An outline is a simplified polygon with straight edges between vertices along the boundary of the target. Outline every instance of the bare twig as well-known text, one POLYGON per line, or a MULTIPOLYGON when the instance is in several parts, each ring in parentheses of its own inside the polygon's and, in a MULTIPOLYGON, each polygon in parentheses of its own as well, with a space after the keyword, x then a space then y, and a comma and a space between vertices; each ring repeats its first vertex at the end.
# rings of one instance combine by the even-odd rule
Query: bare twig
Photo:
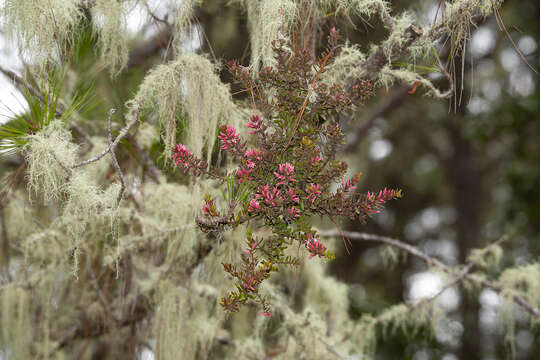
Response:
POLYGON ((78 163, 72 166, 72 168, 76 168, 90 164, 99 160, 103 157, 108 153, 115 150, 117 146, 122 139, 127 136, 129 131, 135 124, 139 122, 140 117, 142 109, 142 104, 139 105, 136 116, 133 117, 124 128, 120 131, 118 135, 114 140, 114 141, 109 144, 108 148, 103 151, 97 155, 91 158, 78 163))
POLYGON ((126 187, 125 182, 125 178, 117 160, 116 156, 115 151, 116 146, 113 147, 113 141, 111 125, 112 121, 112 117, 116 111, 115 109, 110 109, 108 117, 108 140, 110 152, 113 164, 119 176, 121 184, 121 188, 118 195, 117 200, 117 206, 121 200, 126 187))
MULTIPOLYGON (((460 277, 459 281, 466 280, 476 283, 493 290, 498 293, 502 293, 505 289, 500 285, 494 282, 480 278, 468 272, 460 273, 456 274, 456 269, 443 263, 439 260, 426 254, 415 247, 396 239, 388 237, 365 233, 333 230, 334 231, 325 231, 318 233, 322 237, 344 237, 353 240, 367 241, 386 244, 401 250, 422 260, 427 264, 435 267, 443 271, 448 274, 454 275, 460 277)), ((513 302, 519 305, 530 314, 534 317, 540 318, 540 310, 531 304, 524 298, 518 295, 511 295, 510 298, 513 302)))
POLYGON ((470 263, 461 270, 457 276, 456 276, 449 282, 440 289, 437 293, 430 297, 426 299, 426 298, 421 299, 416 303, 408 304, 413 308, 420 303, 424 302, 433 302, 442 295, 445 291, 461 282, 470 272, 474 266, 474 263, 470 263))
POLYGON ((10 70, 4 68, 0 66, 0 70, 4 75, 10 79, 16 84, 27 89, 29 91, 35 96, 39 96, 39 94, 33 87, 28 84, 18 75, 14 72, 10 70))

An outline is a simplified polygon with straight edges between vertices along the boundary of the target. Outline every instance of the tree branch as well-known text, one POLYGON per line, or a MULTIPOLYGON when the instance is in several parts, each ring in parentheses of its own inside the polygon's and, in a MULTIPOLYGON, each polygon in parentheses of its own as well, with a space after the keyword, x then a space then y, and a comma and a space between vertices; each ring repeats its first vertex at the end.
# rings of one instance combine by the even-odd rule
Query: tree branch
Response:
MULTIPOLYGON (((502 293, 505 289, 500 285, 494 282, 477 277, 468 272, 456 273, 456 269, 445 264, 439 260, 426 254, 415 247, 401 241, 393 238, 358 232, 342 231, 333 230, 320 232, 318 236, 325 237, 345 237, 352 240, 356 240, 373 242, 385 244, 401 250, 422 260, 427 264, 435 267, 449 274, 456 276, 460 280, 468 280, 472 282, 481 284, 483 286, 491 289, 498 293, 502 293)), ((519 305, 531 315, 536 318, 540 318, 540 310, 532 305, 524 298, 518 295, 511 295, 510 298, 513 302, 519 305)))
MULTIPOLYGON (((367 78, 372 80, 376 78, 382 68, 391 63, 393 59, 396 59, 408 53, 410 47, 422 40, 433 42, 438 40, 457 26, 466 22, 470 22, 483 17, 474 15, 479 5, 479 0, 471 0, 463 2, 459 8, 453 11, 452 16, 449 16, 438 24, 431 27, 425 33, 419 25, 412 24, 404 30, 399 39, 393 39, 391 43, 388 39, 380 45, 377 51, 371 54, 360 66, 364 71, 363 72, 367 78)), ((386 24, 388 20, 384 21, 386 28, 390 30, 393 29, 386 24)), ((384 12, 379 11, 384 20, 384 12)))

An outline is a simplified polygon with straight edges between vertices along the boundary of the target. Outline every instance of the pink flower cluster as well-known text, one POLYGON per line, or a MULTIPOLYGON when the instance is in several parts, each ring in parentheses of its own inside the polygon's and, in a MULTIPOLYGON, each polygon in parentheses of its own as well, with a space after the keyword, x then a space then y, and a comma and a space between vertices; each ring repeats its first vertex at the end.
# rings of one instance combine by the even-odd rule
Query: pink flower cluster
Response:
POLYGON ((344 180, 343 179, 341 183, 342 187, 342 191, 346 192, 349 191, 355 190, 360 179, 360 174, 356 174, 352 179, 344 180))
POLYGON ((262 115, 254 115, 250 117, 250 121, 246 126, 255 130, 248 132, 248 134, 254 134, 254 133, 262 131, 263 121, 262 115))
POLYGON ((189 169, 189 160, 192 156, 192 154, 185 145, 181 144, 178 144, 174 150, 173 148, 173 153, 172 157, 175 161, 175 166, 179 165, 177 164, 182 164, 184 168, 184 173, 186 173, 189 169))
POLYGON ((320 185, 311 183, 307 188, 306 191, 309 194, 307 198, 308 200, 311 199, 313 204, 315 201, 322 193, 320 190, 320 185))
POLYGON ((387 200, 399 197, 401 196, 401 192, 394 189, 388 189, 385 187, 384 189, 379 191, 379 193, 371 193, 368 191, 366 195, 370 200, 374 200, 381 204, 384 204, 387 200))
POLYGON ((291 200, 297 203, 299 203, 299 198, 297 194, 295 193, 294 189, 290 188, 288 190, 289 195, 291 200))
POLYGON ((240 138, 234 127, 228 125, 223 127, 222 126, 220 133, 218 137, 222 142, 221 149, 223 150, 227 150, 234 147, 238 142, 239 142, 240 138))
POLYGON ((250 177, 249 176, 252 171, 252 169, 248 168, 249 169, 241 168, 238 170, 237 171, 238 183, 240 184, 242 183, 244 179, 251 180, 253 179, 250 177))
POLYGON ((310 253, 309 258, 310 259, 311 259, 315 256, 323 257, 325 256, 326 248, 322 242, 321 242, 317 239, 312 238, 311 234, 308 234, 308 239, 306 243, 306 245, 310 253))
POLYGON ((294 218, 299 218, 300 216, 300 211, 294 206, 292 206, 289 211, 289 215, 294 218))
POLYGON ((254 285, 255 280, 253 276, 251 274, 247 280, 243 282, 243 287, 246 289, 250 289, 248 290, 254 291, 255 290, 254 285))
POLYGON ((255 212, 260 209, 260 205, 259 202, 254 199, 253 198, 250 202, 248 210, 249 213, 251 213, 255 212))
POLYGON ((280 180, 276 185, 278 186, 283 184, 287 184, 289 182, 295 182, 297 181, 293 178, 294 172, 294 166, 287 162, 279 165, 279 172, 274 172, 274 175, 280 180))
POLYGON ((260 193, 256 193, 255 196, 256 199, 262 199, 267 206, 277 206, 280 201, 282 200, 281 196, 281 192, 275 187, 274 186, 272 190, 270 190, 270 185, 266 184, 260 193))
POLYGON ((311 160, 311 164, 314 165, 322 161, 322 158, 319 156, 315 156, 317 157, 312 157, 311 160))
POLYGON ((204 214, 210 214, 211 210, 211 208, 213 205, 213 203, 211 201, 207 200, 205 200, 205 204, 203 206, 202 210, 204 214))
POLYGON ((250 150, 245 151, 244 156, 246 160, 246 166, 249 170, 249 172, 255 168, 257 164, 256 162, 262 161, 262 152, 263 151, 259 150, 250 149, 250 150))

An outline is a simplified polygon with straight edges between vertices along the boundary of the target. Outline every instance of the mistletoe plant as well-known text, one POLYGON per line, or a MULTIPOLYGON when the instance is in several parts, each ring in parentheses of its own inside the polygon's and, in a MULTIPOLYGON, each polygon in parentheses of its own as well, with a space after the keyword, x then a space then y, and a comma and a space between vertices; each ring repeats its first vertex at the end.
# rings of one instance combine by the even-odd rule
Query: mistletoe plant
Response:
POLYGON ((250 302, 260 303, 263 309, 262 314, 270 317, 270 309, 265 297, 260 294, 260 285, 283 265, 300 266, 300 257, 288 255, 286 249, 294 245, 304 246, 310 259, 316 257, 331 259, 335 256, 321 241, 310 220, 316 215, 333 219, 337 216, 364 221, 370 216, 378 212, 386 201, 401 197, 401 191, 386 188, 376 193, 360 193, 356 191, 360 175, 356 175, 349 179, 344 178, 347 168, 347 163, 336 159, 338 149, 344 142, 344 136, 335 117, 373 94, 371 81, 363 80, 350 85, 326 84, 320 77, 339 49, 339 32, 333 28, 328 38, 329 46, 319 59, 314 59, 310 51, 296 47, 286 48, 284 41, 274 41, 273 48, 276 62, 274 67, 264 67, 254 75, 251 71, 235 62, 229 63, 229 69, 235 80, 250 96, 254 105, 264 113, 251 116, 246 126, 250 129, 251 142, 244 141, 235 128, 228 125, 221 126, 219 136, 221 147, 240 164, 233 173, 223 175, 192 154, 186 146, 178 143, 172 156, 176 165, 196 176, 202 175, 225 182, 228 189, 224 194, 228 209, 219 211, 211 197, 207 196, 200 215, 196 220, 200 230, 207 232, 219 230, 226 226, 234 227, 247 222, 252 226, 259 225, 271 230, 272 235, 264 238, 254 236, 252 229, 248 227, 245 246, 239 264, 223 263, 225 271, 235 279, 235 288, 222 298, 220 303, 226 311, 237 312, 240 305, 250 302), (331 187, 334 183, 339 184, 334 192, 331 187))

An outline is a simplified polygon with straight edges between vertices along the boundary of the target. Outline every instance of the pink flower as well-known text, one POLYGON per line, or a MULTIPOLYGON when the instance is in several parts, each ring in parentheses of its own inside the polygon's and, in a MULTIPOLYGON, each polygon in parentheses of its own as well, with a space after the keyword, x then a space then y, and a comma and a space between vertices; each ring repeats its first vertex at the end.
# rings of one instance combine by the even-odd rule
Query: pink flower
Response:
POLYGON ((311 183, 307 189, 306 192, 309 194, 307 198, 308 200, 311 199, 313 204, 317 198, 318 197, 322 194, 320 190, 320 185, 311 183))
POLYGON ((278 186, 284 184, 285 184, 290 181, 291 182, 295 182, 297 181, 293 178, 294 172, 294 166, 287 162, 288 163, 280 164, 279 167, 279 172, 274 172, 274 175, 280 180, 276 185, 278 186))
POLYGON ((323 257, 325 256, 326 248, 323 243, 319 242, 318 238, 313 240, 311 234, 308 234, 308 239, 306 243, 309 253, 310 251, 309 259, 312 259, 314 255, 315 256, 323 257))
POLYGON ((317 157, 312 157, 311 160, 311 164, 314 165, 317 163, 321 162, 322 160, 323 159, 319 156, 315 156, 317 157))
POLYGON ((249 158, 254 159, 259 161, 262 160, 262 152, 261 150, 249 149, 250 150, 246 150, 245 154, 244 154, 246 158, 249 158))
POLYGON ((356 175, 354 178, 346 180, 342 180, 341 185, 342 185, 342 189, 344 192, 352 190, 355 190, 357 186, 355 185, 358 183, 359 179, 359 175, 356 175))
POLYGON ((387 201, 392 199, 402 197, 401 190, 397 191, 393 189, 388 189, 385 187, 384 189, 379 191, 379 193, 371 193, 368 191, 366 195, 369 200, 375 201, 381 204, 383 204, 387 201))
POLYGON ((254 286, 254 279, 252 275, 251 274, 248 280, 243 282, 243 287, 252 291, 254 291, 255 290, 253 284, 254 286))
POLYGON ((252 171, 252 169, 246 169, 242 168, 238 170, 237 171, 238 182, 240 185, 244 179, 251 180, 253 179, 250 177, 249 176, 252 171))
POLYGON ((260 209, 260 205, 256 200, 252 199, 250 202, 248 210, 249 214, 250 213, 254 212, 260 209))
POLYGON ((261 311, 259 315, 261 316, 265 316, 269 317, 272 315, 270 314, 272 313, 268 312, 261 311))
POLYGON ((262 130, 262 123, 263 125, 262 115, 254 115, 250 117, 250 121, 246 126, 255 130, 248 132, 249 134, 253 134, 262 130))
POLYGON ((289 212, 290 216, 295 218, 299 218, 300 216, 300 211, 293 206, 292 206, 289 212))
POLYGON ((294 189, 290 188, 289 187, 288 192, 290 197, 292 201, 297 202, 295 203, 299 203, 299 199, 298 195, 295 194, 294 189))
POLYGON ((257 193, 254 195, 256 199, 263 199, 266 205, 271 206, 276 206, 278 202, 282 200, 280 191, 275 187, 271 190, 270 191, 270 187, 267 183, 263 188, 261 192, 261 190, 257 193))
POLYGON ((221 127, 221 131, 218 137, 222 142, 221 149, 224 150, 228 150, 228 149, 233 147, 238 143, 240 139, 234 127, 228 125, 226 126, 221 127))
POLYGON ((258 161, 262 161, 262 150, 257 150, 251 149, 246 151, 244 155, 247 160, 246 161, 246 166, 250 169, 252 169, 256 167, 258 161))
POLYGON ((178 144, 174 150, 173 148, 173 153, 172 157, 175 161, 175 166, 178 166, 178 164, 182 164, 184 168, 184 172, 187 172, 189 170, 189 166, 188 162, 189 160, 192 156, 192 154, 185 145, 182 144, 178 144))
POLYGON ((205 206, 204 204, 202 209, 203 213, 208 214, 210 213, 211 209, 211 204, 207 201, 205 201, 205 206))

